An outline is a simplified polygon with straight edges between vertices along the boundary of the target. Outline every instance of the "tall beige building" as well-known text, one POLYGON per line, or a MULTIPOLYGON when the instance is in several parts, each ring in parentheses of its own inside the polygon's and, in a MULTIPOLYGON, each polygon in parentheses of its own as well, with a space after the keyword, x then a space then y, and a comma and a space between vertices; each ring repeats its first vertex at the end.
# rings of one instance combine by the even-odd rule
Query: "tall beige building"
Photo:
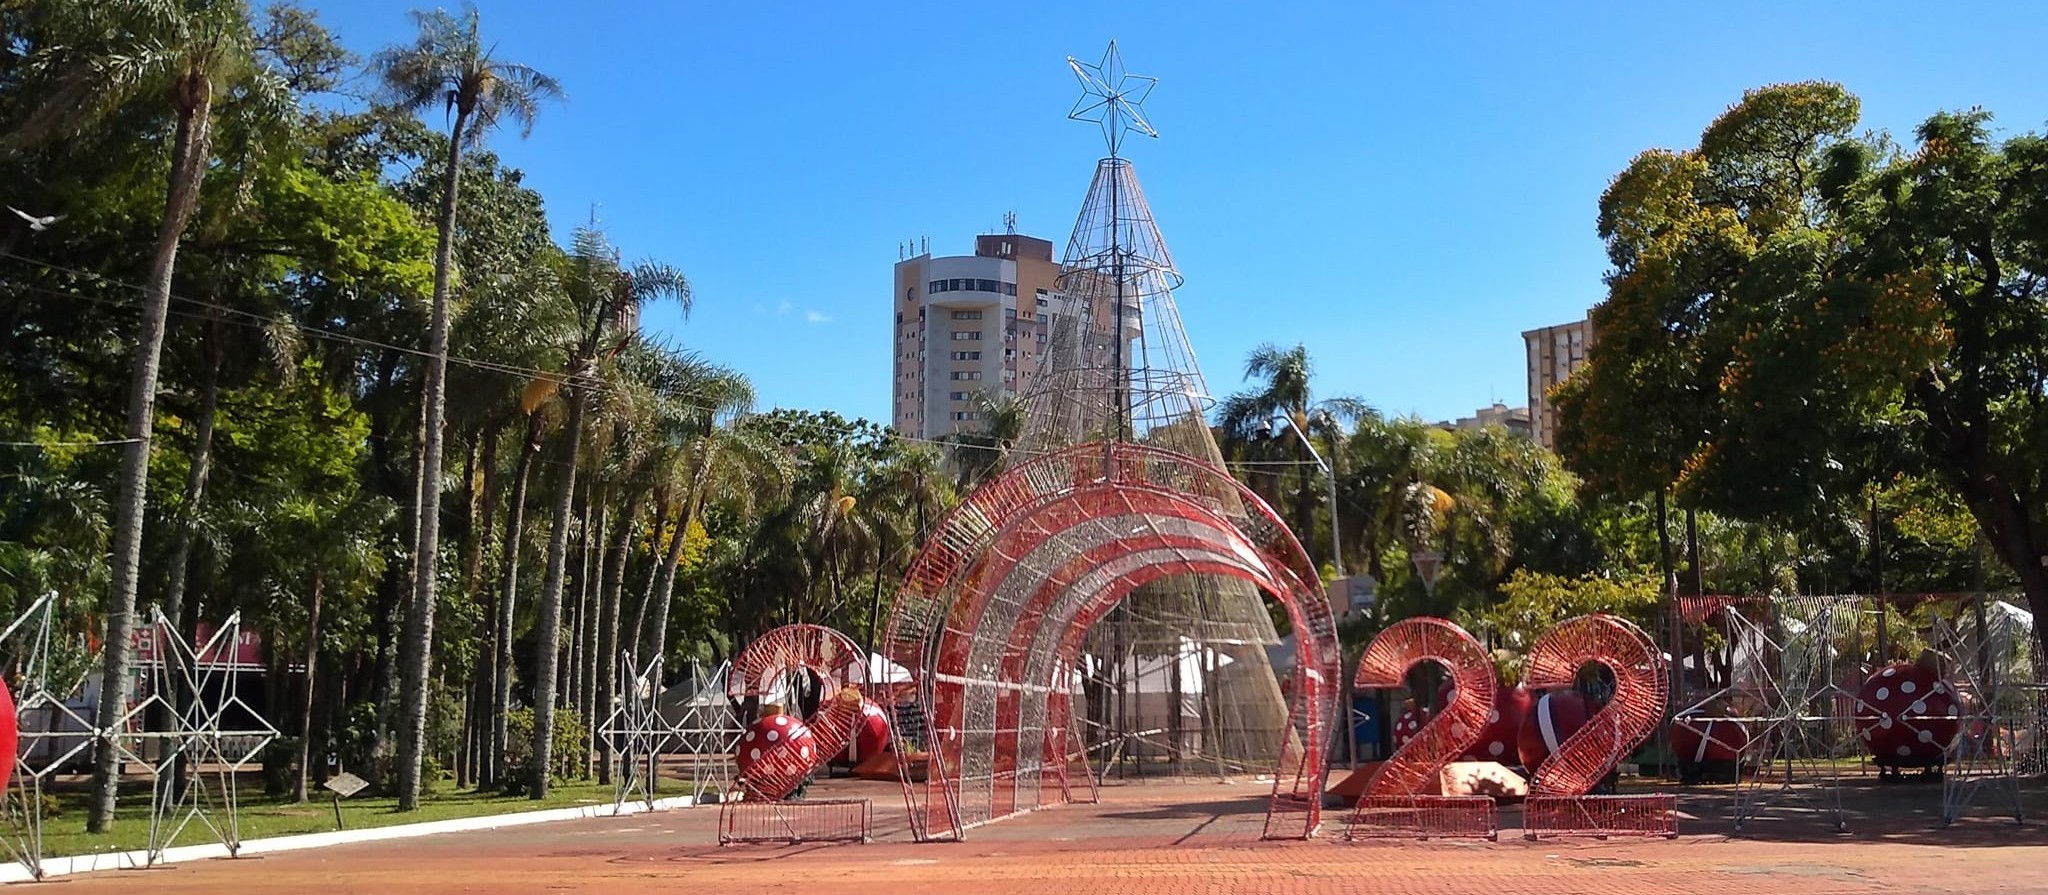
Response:
POLYGON ((1056 305, 1056 283, 1061 269, 1048 240, 1011 233, 977 236, 973 256, 933 256, 929 252, 897 262, 894 269, 894 334, 892 422, 899 432, 924 438, 936 438, 979 425, 974 400, 977 392, 1018 394, 1029 390, 1047 347, 1048 322, 1056 305))
POLYGON ((1546 448, 1555 450, 1558 421, 1557 410, 1548 399, 1548 392, 1584 366, 1594 339, 1594 332, 1589 320, 1581 320, 1523 332, 1527 359, 1528 407, 1531 435, 1546 448))

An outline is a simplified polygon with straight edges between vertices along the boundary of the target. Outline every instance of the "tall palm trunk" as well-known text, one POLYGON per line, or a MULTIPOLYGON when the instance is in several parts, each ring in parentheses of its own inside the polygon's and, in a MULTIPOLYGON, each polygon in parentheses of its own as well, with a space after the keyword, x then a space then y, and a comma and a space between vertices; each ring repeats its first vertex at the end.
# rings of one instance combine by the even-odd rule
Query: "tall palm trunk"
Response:
MULTIPOLYGON (((665 561, 665 557, 655 557, 649 565, 647 579, 634 618, 630 638, 621 644, 621 650, 631 650, 636 668, 644 667, 650 656, 643 648, 648 614, 657 593, 657 586, 665 561)), ((668 496, 665 489, 655 497, 656 515, 650 537, 651 544, 660 544, 665 535, 674 541, 685 533, 679 529, 671 533, 667 530, 671 520, 668 496)))
MULTIPOLYGON (((147 480, 160 361, 174 269, 180 241, 194 211, 210 153, 211 78, 205 72, 192 70, 181 77, 175 96, 177 116, 164 212, 156 237, 146 286, 141 325, 134 353, 125 428, 126 441, 120 474, 110 569, 111 591, 107 604, 101 693, 94 720, 99 730, 115 729, 127 708, 133 633, 147 495, 147 480)), ((96 743, 88 831, 104 833, 114 817, 119 780, 120 752, 109 739, 96 743)))
POLYGON ((542 425, 539 413, 529 414, 526 439, 522 446, 508 503, 508 515, 501 560, 502 571, 493 642, 493 695, 491 707, 491 730, 487 741, 484 783, 503 783, 505 769, 503 764, 509 743, 508 721, 514 660, 512 645, 527 494, 534 460, 542 450, 542 425))
POLYGON ((204 497, 210 474, 211 450, 218 408, 219 378, 222 358, 217 348, 213 350, 203 387, 195 427, 195 444, 188 471, 183 503, 185 517, 178 522, 163 602, 163 613, 172 626, 182 626, 184 612, 184 600, 192 551, 197 540, 195 518, 204 497))
POLYGON ((599 783, 611 783, 612 754, 609 737, 603 736, 601 732, 612 711, 611 703, 618 679, 620 612, 626 563, 640 498, 637 491, 629 496, 616 523, 609 557, 601 582, 593 688, 595 695, 592 713, 588 722, 593 733, 592 754, 597 763, 599 783))
MULTIPOLYGON (((533 709, 534 715, 530 798, 545 799, 549 790, 549 771, 553 762, 552 745, 565 568, 577 470, 576 460, 583 422, 585 399, 583 386, 572 383, 562 444, 561 477, 552 507, 549 545, 536 633, 533 709)), ((583 363, 580 357, 576 366, 580 374, 583 363)))
POLYGON ((398 762, 398 810, 407 811, 417 808, 436 599, 441 466, 442 462, 451 271, 461 152, 470 109, 458 102, 443 179, 443 194, 438 227, 434 292, 428 336, 428 366, 422 401, 425 415, 420 482, 420 521, 415 553, 418 568, 402 652, 401 715, 398 762))
MULTIPOLYGON (((163 604, 163 614, 174 630, 184 631, 184 600, 194 546, 197 539, 196 515, 203 501, 210 472, 211 449, 218 409, 219 379, 222 355, 216 341, 208 346, 210 358, 195 429, 195 447, 190 461, 184 496, 184 516, 178 520, 163 604)), ((154 706, 147 721, 149 729, 159 731, 170 729, 171 721, 195 695, 181 682, 165 695, 169 703, 154 706)), ((182 753, 173 766, 172 773, 159 783, 172 798, 182 794, 186 779, 187 764, 182 753)))
POLYGON ((319 657, 320 627, 324 582, 321 571, 316 566, 311 581, 308 630, 304 651, 304 667, 297 763, 297 775, 293 801, 302 803, 308 801, 308 779, 310 772, 311 738, 317 663, 319 657))
POLYGON ((643 663, 658 655, 664 655, 675 579, 690 526, 696 512, 697 490, 693 487, 691 493, 685 496, 685 502, 666 552, 661 561, 655 583, 650 591, 648 602, 654 611, 641 632, 636 659, 643 663))

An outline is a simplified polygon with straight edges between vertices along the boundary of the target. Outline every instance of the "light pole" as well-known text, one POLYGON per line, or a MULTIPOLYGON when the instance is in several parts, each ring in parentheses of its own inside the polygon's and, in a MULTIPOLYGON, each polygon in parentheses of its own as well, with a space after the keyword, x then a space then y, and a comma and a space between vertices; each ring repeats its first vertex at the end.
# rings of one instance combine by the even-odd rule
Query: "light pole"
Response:
POLYGON ((1342 552, 1338 517, 1337 482, 1332 468, 1317 451, 1305 432, 1295 424, 1291 417, 1283 415, 1268 420, 1264 428, 1270 433, 1274 420, 1284 421, 1287 428, 1296 435, 1315 463, 1326 476, 1331 516, 1330 522, 1333 560, 1336 576, 1341 579, 1347 577, 1342 552))

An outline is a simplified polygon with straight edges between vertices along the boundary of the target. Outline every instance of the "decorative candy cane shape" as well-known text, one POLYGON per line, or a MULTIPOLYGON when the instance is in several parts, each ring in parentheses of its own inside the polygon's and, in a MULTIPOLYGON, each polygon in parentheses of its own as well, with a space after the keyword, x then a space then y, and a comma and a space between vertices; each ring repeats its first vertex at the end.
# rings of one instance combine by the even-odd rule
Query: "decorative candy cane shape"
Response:
POLYGON ((813 716, 800 722, 786 715, 761 719, 743 738, 736 757, 742 790, 753 799, 781 800, 852 740, 865 700, 857 684, 865 679, 868 661, 863 651, 846 636, 829 628, 813 625, 791 625, 772 630, 750 644, 735 657, 728 683, 728 695, 736 700, 771 693, 775 682, 793 670, 806 669, 821 678, 827 697, 813 716))
POLYGON ((1397 622, 1382 631, 1366 649, 1359 662, 1353 685, 1361 690, 1400 687, 1408 670, 1423 661, 1434 661, 1446 667, 1454 675, 1454 691, 1451 700, 1383 764, 1366 785, 1364 796, 1438 795, 1442 768, 1478 740, 1495 700, 1496 676, 1490 658, 1476 639, 1457 624, 1441 618, 1416 617, 1397 622))
POLYGON ((1570 619, 1543 634, 1532 646, 1525 661, 1524 682, 1531 690, 1571 687, 1581 666, 1596 662, 1609 668, 1616 680, 1614 696, 1577 731, 1571 735, 1533 772, 1531 795, 1558 796, 1584 795, 1661 724, 1667 693, 1666 665, 1651 638, 1631 622, 1604 613, 1570 619))

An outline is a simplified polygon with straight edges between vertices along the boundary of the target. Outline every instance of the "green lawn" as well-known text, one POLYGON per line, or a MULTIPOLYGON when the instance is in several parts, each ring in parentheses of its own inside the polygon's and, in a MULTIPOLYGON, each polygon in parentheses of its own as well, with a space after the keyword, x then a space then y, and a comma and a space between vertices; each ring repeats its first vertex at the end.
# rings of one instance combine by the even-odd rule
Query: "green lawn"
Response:
MULTIPOLYGON (((363 794, 341 801, 344 826, 350 830, 464 817, 483 816, 541 809, 611 803, 613 787, 591 783, 574 783, 556 788, 546 800, 453 790, 452 786, 422 798, 418 811, 396 812, 396 798, 363 794)), ((88 853, 128 851, 148 847, 149 800, 147 791, 139 788, 135 792, 124 791, 111 832, 91 835, 83 830, 86 813, 84 792, 57 794, 58 814, 44 818, 45 856, 56 857, 88 853)), ((243 840, 336 830, 331 794, 317 789, 313 801, 301 804, 264 797, 259 786, 243 790, 238 829, 243 840)), ((196 818, 171 845, 191 845, 217 841, 213 833, 196 818)))

